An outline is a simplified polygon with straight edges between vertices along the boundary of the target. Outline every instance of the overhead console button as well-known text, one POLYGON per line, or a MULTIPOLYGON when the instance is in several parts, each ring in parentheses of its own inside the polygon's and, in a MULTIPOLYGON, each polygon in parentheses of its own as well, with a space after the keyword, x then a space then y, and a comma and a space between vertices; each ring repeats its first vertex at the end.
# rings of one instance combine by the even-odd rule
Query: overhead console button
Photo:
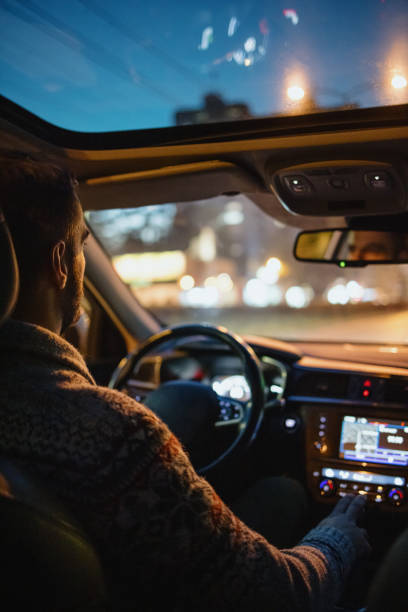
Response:
POLYGON ((329 180, 329 182, 330 186, 336 189, 346 189, 349 187, 349 183, 346 179, 339 177, 334 177, 329 180))
POLYGON ((295 175, 291 176, 285 176, 284 179, 287 186, 292 192, 297 194, 308 193, 312 191, 312 186, 310 182, 304 177, 300 175, 295 175))
POLYGON ((391 188, 391 177, 387 172, 381 171, 379 172, 374 172, 366 173, 364 178, 367 185, 371 188, 377 190, 385 190, 391 188))

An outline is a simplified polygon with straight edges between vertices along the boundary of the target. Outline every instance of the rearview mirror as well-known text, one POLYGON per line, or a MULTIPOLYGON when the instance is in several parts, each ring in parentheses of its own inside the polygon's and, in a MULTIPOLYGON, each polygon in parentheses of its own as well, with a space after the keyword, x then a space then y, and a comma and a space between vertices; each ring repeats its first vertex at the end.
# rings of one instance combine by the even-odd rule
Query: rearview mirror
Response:
POLYGON ((297 237, 294 248, 294 255, 297 260, 326 263, 335 263, 341 267, 358 266, 364 266, 368 264, 375 264, 408 263, 408 233, 392 231, 372 230, 356 230, 342 228, 301 232, 297 237))

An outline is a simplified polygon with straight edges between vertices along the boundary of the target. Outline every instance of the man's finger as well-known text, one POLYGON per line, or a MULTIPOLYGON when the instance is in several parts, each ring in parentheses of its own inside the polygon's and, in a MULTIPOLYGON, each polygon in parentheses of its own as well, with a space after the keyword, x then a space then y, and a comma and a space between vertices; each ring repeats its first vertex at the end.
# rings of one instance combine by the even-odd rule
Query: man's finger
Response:
POLYGON ((345 513, 354 499, 354 495, 347 495, 343 497, 342 497, 338 503, 336 505, 331 514, 331 516, 333 516, 345 513))
POLYGON ((348 518, 355 521, 359 518, 364 509, 366 505, 367 500, 365 495, 357 495, 352 499, 345 512, 348 518))

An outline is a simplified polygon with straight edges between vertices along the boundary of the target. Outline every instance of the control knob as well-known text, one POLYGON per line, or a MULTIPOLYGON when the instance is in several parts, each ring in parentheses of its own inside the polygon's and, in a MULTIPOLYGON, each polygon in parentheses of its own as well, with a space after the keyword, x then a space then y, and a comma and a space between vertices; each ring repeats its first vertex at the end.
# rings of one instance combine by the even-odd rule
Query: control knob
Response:
POLYGON ((320 482, 319 487, 321 496, 325 497, 329 497, 335 494, 335 485, 333 480, 331 479, 325 479, 320 482))
POLYGON ((390 503, 394 506, 399 506, 404 502, 405 498, 405 495, 404 490, 398 487, 394 487, 389 490, 389 491, 387 495, 387 498, 390 503))

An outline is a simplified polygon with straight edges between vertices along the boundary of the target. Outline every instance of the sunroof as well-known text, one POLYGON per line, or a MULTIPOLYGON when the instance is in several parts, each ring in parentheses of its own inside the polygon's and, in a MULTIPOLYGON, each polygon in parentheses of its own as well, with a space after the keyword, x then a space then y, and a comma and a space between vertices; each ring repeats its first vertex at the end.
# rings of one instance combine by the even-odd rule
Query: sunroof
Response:
POLYGON ((89 132, 127 130, 272 116, 304 114, 319 111, 408 103, 408 0, 362 0, 345 2, 321 0, 271 1, 241 0, 225 3, 215 0, 202 2, 151 0, 147 3, 127 0, 1 0, 0 70, 1 94, 51 123, 68 129, 89 132))

